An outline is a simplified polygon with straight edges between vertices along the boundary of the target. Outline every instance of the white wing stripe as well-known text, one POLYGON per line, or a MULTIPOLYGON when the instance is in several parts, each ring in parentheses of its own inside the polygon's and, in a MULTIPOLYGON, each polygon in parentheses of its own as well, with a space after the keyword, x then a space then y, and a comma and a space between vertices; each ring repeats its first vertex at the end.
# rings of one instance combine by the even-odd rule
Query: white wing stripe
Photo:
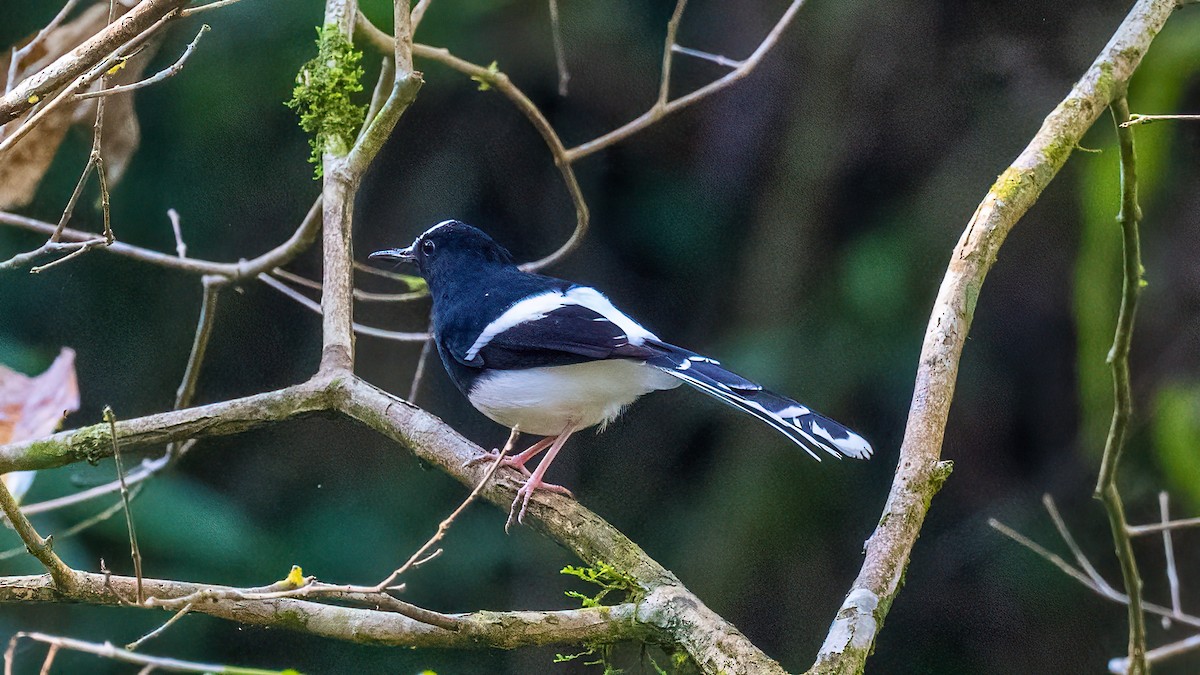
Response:
POLYGON ((620 311, 602 294, 594 288, 580 286, 569 289, 566 294, 567 304, 577 304, 592 310, 604 317, 617 326, 626 334, 631 344, 640 345, 647 339, 658 339, 655 335, 643 327, 631 318, 620 311))
POLYGON ((641 345, 647 339, 658 339, 653 334, 614 307, 611 302, 599 292, 589 287, 573 287, 564 294, 556 290, 525 298, 512 306, 485 327, 465 355, 467 361, 471 360, 499 334, 520 324, 540 320, 552 311, 568 305, 581 306, 600 314, 602 318, 593 321, 606 320, 620 328, 630 344, 641 345))
POLYGON ((557 291, 550 291, 545 293, 529 297, 516 303, 486 326, 465 355, 466 360, 470 361, 497 335, 519 324, 544 318, 546 314, 567 304, 567 298, 557 291))

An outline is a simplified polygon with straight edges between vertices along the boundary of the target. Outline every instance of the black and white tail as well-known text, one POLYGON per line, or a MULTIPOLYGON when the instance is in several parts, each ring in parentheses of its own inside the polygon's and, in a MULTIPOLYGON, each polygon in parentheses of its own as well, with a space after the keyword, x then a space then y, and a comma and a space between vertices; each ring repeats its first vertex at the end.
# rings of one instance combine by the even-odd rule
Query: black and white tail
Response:
POLYGON ((823 451, 839 459, 844 456, 860 459, 868 459, 873 451, 869 443, 862 437, 839 423, 810 410, 805 406, 793 400, 766 390, 762 386, 721 367, 718 361, 666 343, 648 341, 650 345, 665 353, 648 359, 648 363, 713 397, 757 417, 785 435, 820 462, 818 451, 823 451))

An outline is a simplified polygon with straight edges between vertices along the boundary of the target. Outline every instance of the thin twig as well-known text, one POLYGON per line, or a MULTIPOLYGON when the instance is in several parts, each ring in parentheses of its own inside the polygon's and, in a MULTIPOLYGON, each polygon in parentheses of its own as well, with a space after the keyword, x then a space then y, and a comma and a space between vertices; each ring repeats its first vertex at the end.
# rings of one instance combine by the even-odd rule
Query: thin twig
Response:
POLYGON ((185 605, 161 625, 134 641, 125 645, 125 649, 131 651, 135 651, 146 642, 162 634, 171 626, 190 612, 194 605, 191 602, 185 605))
MULTIPOLYGON (((320 230, 323 199, 318 197, 299 226, 286 241, 252 259, 233 263, 212 262, 193 258, 181 259, 176 256, 116 241, 102 249, 107 252, 161 267, 200 275, 209 274, 225 277, 231 281, 238 282, 257 277, 260 273, 288 263, 312 244, 320 230)), ((0 211, 0 223, 51 236, 57 228, 53 224, 13 213, 0 211)), ((80 245, 102 245, 106 242, 95 234, 67 228, 62 231, 62 238, 73 243, 62 245, 70 248, 49 248, 51 252, 74 249, 80 245)), ((12 266, 7 263, 0 263, 0 270, 12 266)))
MULTIPOLYGON (((48 114, 59 106, 73 99, 75 95, 97 80, 106 77, 111 68, 126 59, 152 35, 177 16, 177 10, 172 10, 86 71, 77 77, 50 100, 26 118, 22 124, 0 141, 0 153, 5 152, 32 130, 33 127, 41 123, 48 114)), ((128 15, 117 25, 132 25, 128 15)), ((152 3, 146 2, 142 5, 148 5, 152 3)), ((0 113, 0 120, 4 115, 0 113)))
MULTIPOLYGON (((1165 528, 1162 532, 1166 570, 1173 611, 1177 614, 1182 614, 1181 591, 1174 550, 1171 529, 1165 528)), ((1161 491, 1159 495, 1160 514, 1163 524, 1170 522, 1169 507, 1169 497, 1167 491, 1161 491)), ((1164 619, 1164 629, 1169 627, 1169 620, 1164 619)))
MULTIPOLYGON (((77 493, 21 506, 22 512, 29 516, 61 509, 98 498, 119 491, 120 487, 119 481, 115 480, 77 493)), ((127 485, 133 486, 149 478, 166 467, 170 458, 165 455, 152 459, 144 459, 137 470, 131 472, 126 478, 127 485)), ((178 454, 183 455, 185 449, 195 442, 188 440, 178 454)))
POLYGON ((558 94, 564 97, 568 95, 568 87, 570 75, 566 61, 565 49, 562 36, 559 14, 558 0, 549 0, 549 12, 553 46, 558 76, 558 94))
POLYGON ((179 259, 187 259, 187 247, 182 235, 181 225, 179 213, 173 208, 167 209, 167 215, 171 224, 176 244, 176 251, 179 259))
POLYGON ((513 428, 503 450, 497 452, 497 456, 483 477, 472 491, 456 509, 440 523, 434 535, 429 538, 403 565, 395 570, 387 577, 369 590, 373 592, 381 592, 392 586, 396 580, 411 568, 425 561, 427 554, 432 547, 443 539, 446 533, 458 517, 478 496, 483 489, 490 481, 501 465, 505 457, 511 452, 520 433, 513 428))
POLYGON ((242 0, 217 0, 217 1, 206 4, 184 9, 181 13, 181 17, 185 17, 234 4, 242 0))
POLYGON ((113 455, 115 465, 120 486, 120 493, 125 515, 136 581, 136 602, 141 603, 144 598, 142 579, 142 559, 130 506, 129 491, 125 481, 116 428, 116 418, 111 408, 106 406, 103 412, 104 419, 109 424, 113 455))
POLYGON ((1071 551, 1080 567, 1102 591, 1108 594, 1116 594, 1117 592, 1098 572, 1084 553, 1070 532, 1053 499, 1049 494, 1043 494, 1043 505, 1061 537, 1071 551))
MULTIPOLYGON (((381 329, 353 322, 352 327, 355 333, 390 340, 404 342, 414 342, 428 340, 429 334, 425 332, 398 332, 381 329)), ((321 305, 269 275, 264 273, 259 275, 259 280, 305 307, 320 315, 322 311, 321 305)))
POLYGON ((1110 107, 1117 130, 1121 162, 1121 204, 1117 219, 1121 226, 1123 237, 1123 273, 1122 296, 1113 345, 1108 357, 1113 372, 1114 390, 1114 410, 1094 495, 1102 501, 1108 516, 1114 544, 1129 602, 1128 608, 1129 640, 1128 650, 1130 675, 1141 675, 1148 670, 1145 660, 1146 642, 1142 597, 1142 583, 1127 526, 1123 504, 1116 482, 1118 464, 1126 442, 1129 421, 1132 415, 1129 357, 1134 320, 1142 278, 1138 227, 1141 216, 1137 200, 1136 159, 1133 132, 1120 124, 1129 119, 1128 103, 1124 97, 1118 97, 1110 107))
POLYGON ((677 33, 686 5, 687 0, 677 0, 676 6, 668 23, 664 44, 661 69, 659 94, 655 105, 661 108, 665 107, 669 100, 670 82, 672 67, 672 59, 677 37, 677 33))
POLYGON ((431 3, 431 0, 420 0, 412 7, 411 16, 412 31, 415 31, 423 19, 424 15, 431 3))
POLYGON ((10 91, 0 98, 0 125, 5 124, 22 115, 56 91, 68 96, 79 91, 75 87, 83 77, 88 84, 114 64, 124 50, 134 47, 168 21, 179 16, 178 9, 188 0, 144 0, 138 3, 117 22, 113 23, 39 71, 25 78, 10 91))
MULTIPOLYGON (((106 521, 124 508, 124 500, 118 500, 101 511, 82 520, 67 528, 55 534, 56 541, 60 541, 74 536, 98 524, 106 521)), ((25 546, 19 546, 0 552, 0 560, 10 559, 26 551, 25 546)), ((144 485, 137 483, 130 482, 130 500, 135 499, 144 485)), ((120 490, 119 482, 114 480, 111 484, 117 487, 109 492, 120 490)), ((29 511, 23 506, 22 511, 28 515, 29 511)), ((44 509, 45 512, 53 509, 44 509)))
POLYGON ((664 117, 727 87, 750 74, 767 53, 773 48, 798 11, 804 4, 806 0, 793 0, 772 29, 754 51, 734 69, 722 77, 688 94, 661 104, 656 100, 655 104, 644 114, 613 131, 569 149, 566 154, 569 161, 574 162, 625 139, 650 126, 664 117))
POLYGON ((30 53, 52 32, 62 23, 78 2, 78 0, 68 0, 52 20, 33 37, 27 44, 20 48, 12 50, 4 94, 8 94, 16 83, 16 79, 19 72, 19 63, 30 53))
POLYGON ((1155 523, 1143 525, 1127 526, 1127 532, 1132 536, 1138 536, 1160 532, 1167 530, 1174 530, 1200 526, 1200 517, 1173 520, 1168 522, 1155 523))
MULTIPOLYGON (((1061 571, 1080 582, 1084 587, 1111 601, 1127 606, 1129 602, 1128 596, 1109 587, 1100 587, 1085 573, 1071 566, 1066 560, 993 518, 988 521, 990 526, 1053 565, 1061 571)), ((1143 608, 1145 612, 1163 617, 1167 617, 1190 626, 1200 628, 1200 616, 1194 616, 1183 613, 1177 613, 1171 608, 1149 602, 1143 602, 1143 608)))
MULTIPOLYGON (((434 343, 431 336, 423 345, 419 356, 410 387, 407 400, 411 403, 415 402, 418 393, 428 364, 434 350, 434 343)), ((432 325, 430 325, 430 332, 432 336, 432 325)))
POLYGON ((1128 128, 1134 126, 1148 124, 1158 121, 1174 120, 1177 121, 1196 121, 1200 120, 1200 115, 1194 114, 1172 114, 1152 115, 1130 114, 1128 119, 1119 125, 1122 128, 1128 128))
POLYGON ((744 61, 731 59, 725 56, 685 47, 675 44, 671 48, 675 52, 696 58, 709 61, 728 68, 739 68, 745 63, 744 61))
POLYGON ((52 537, 42 538, 19 508, 18 504, 5 484, 0 480, 0 508, 13 528, 25 544, 27 550, 44 565, 59 588, 67 588, 71 585, 74 573, 52 549, 52 537))
POLYGON ((60 645, 56 644, 51 644, 43 661, 43 662, 39 675, 49 675, 53 664, 60 649, 60 645))
MULTIPOLYGON (((428 289, 403 293, 379 293, 364 291, 355 287, 353 297, 357 300, 371 302, 405 302, 428 297, 428 289)), ((271 275, 285 281, 307 288, 318 291, 322 290, 322 283, 280 268, 271 271, 271 275)))
POLYGON ((96 238, 85 241, 69 243, 62 243, 54 245, 55 249, 61 251, 71 251, 66 255, 45 264, 32 267, 30 269, 30 274, 37 274, 56 266, 67 262, 81 255, 94 248, 108 247, 108 242, 103 238, 96 238))
MULTIPOLYGON (((1200 649, 1200 635, 1195 635, 1179 641, 1150 650, 1145 655, 1147 664, 1158 663, 1172 657, 1195 650, 1200 649)), ((1123 675, 1129 671, 1129 661, 1127 657, 1111 659, 1108 666, 1110 672, 1119 675, 1123 675)))
POLYGON ((74 99, 79 100, 107 96, 143 88, 163 81, 175 75, 183 69, 185 63, 192 53, 201 37, 210 30, 210 26, 203 24, 193 40, 189 43, 180 57, 174 64, 150 77, 137 82, 76 94, 74 99))
POLYGON ((202 287, 203 295, 192 346, 183 377, 176 393, 174 409, 181 409, 191 405, 199 378, 200 371, 213 330, 220 292, 227 282, 224 278, 212 275, 208 275, 202 278, 202 287))
POLYGON ((200 673, 227 673, 241 675, 283 675, 284 671, 279 671, 192 662, 166 657, 149 656, 122 649, 110 643, 93 643, 71 638, 35 632, 26 632, 22 631, 15 634, 10 642, 10 651, 6 653, 6 669, 12 668, 9 653, 16 653, 12 646, 19 639, 27 639, 70 650, 89 654, 111 660, 147 666, 175 672, 200 673))

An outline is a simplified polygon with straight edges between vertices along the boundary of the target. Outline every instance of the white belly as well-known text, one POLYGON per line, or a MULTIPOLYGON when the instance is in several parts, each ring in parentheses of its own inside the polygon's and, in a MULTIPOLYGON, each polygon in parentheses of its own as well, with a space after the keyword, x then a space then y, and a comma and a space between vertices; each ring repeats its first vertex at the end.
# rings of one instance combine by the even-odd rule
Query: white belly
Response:
POLYGON ((491 419, 508 427, 536 435, 558 435, 571 422, 579 429, 609 422, 619 415, 623 409, 642 395, 652 391, 672 388, 679 385, 680 381, 653 367, 633 361, 614 359, 562 366, 544 367, 520 370, 494 371, 476 381, 467 397, 473 405, 491 419))

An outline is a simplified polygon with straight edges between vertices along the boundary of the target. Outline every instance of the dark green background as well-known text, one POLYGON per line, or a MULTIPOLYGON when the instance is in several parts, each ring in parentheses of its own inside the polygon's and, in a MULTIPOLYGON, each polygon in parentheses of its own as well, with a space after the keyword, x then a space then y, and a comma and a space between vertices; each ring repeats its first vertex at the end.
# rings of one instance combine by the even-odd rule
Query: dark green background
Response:
MULTIPOLYGON (((879 449, 872 462, 813 462, 768 428, 691 392, 673 391, 643 400, 601 436, 579 435, 550 472, 792 671, 809 665, 858 566, 890 485, 926 319, 950 251, 981 197, 1108 40, 1128 2, 853 2, 812 2, 752 77, 577 166, 594 225, 583 247, 550 273, 594 284, 660 336, 708 354, 861 430, 879 449)), ((1012 234, 982 292, 943 451, 956 467, 932 511, 869 667, 874 673, 1099 672, 1125 649, 1125 608, 1102 600, 986 526, 991 516, 1061 550, 1039 501, 1043 491, 1055 495, 1080 541, 1110 582, 1119 580, 1103 511, 1089 498, 1111 405, 1111 383, 1103 359, 1111 338, 1120 276, 1112 123, 1104 117, 1084 141, 1100 154, 1078 153, 1012 234)), ((174 471, 152 483, 134 505, 147 575, 252 586, 280 579, 294 563, 328 581, 372 583, 409 555, 465 495, 463 486, 418 464, 402 449, 344 420, 309 419, 234 438, 203 441, 174 471)), ((171 63, 204 19, 213 27, 181 75, 135 95, 145 137, 124 181, 113 190, 114 229, 121 240, 171 252, 167 208, 179 210, 191 255, 216 261, 251 257, 287 238, 316 195, 305 138, 285 106, 298 67, 311 56, 321 3, 247 0, 174 27, 150 69, 171 63)), ((549 155, 534 131, 504 98, 436 64, 419 64, 428 82, 365 181, 356 210, 356 255, 406 242, 434 222, 453 216, 481 226, 525 261, 549 253, 568 235, 574 216, 549 155)), ((1177 515, 1200 512, 1200 191, 1196 191, 1200 125, 1165 123, 1139 128, 1147 279, 1133 352, 1136 418, 1120 481, 1135 523, 1156 517, 1156 490, 1171 489, 1177 515)), ((41 275, 0 275, 0 362, 35 373, 64 345, 76 348, 83 405, 70 424, 96 422, 105 404, 125 418, 169 409, 190 346, 200 293, 198 279, 96 252, 41 275)), ((540 105, 569 146, 636 118, 656 95, 663 32, 674 3, 562 0, 562 26, 572 78, 570 96, 558 97, 546 2, 436 2, 417 38, 484 65, 494 60, 540 105)), ((580 665, 551 665, 555 648, 461 653, 363 647, 192 616, 144 649, 149 653, 311 672, 574 673, 580 665)), ((581 586, 557 571, 573 558, 523 527, 505 537, 499 509, 473 507, 447 537, 443 557, 409 576, 407 599, 441 611, 571 607, 563 591, 581 586)), ((224 295, 197 400, 205 403, 296 383, 316 368, 319 318, 256 282, 224 295)), ((1181 10, 1158 38, 1131 88, 1134 112, 1200 111, 1200 8, 1181 10)), ((681 44, 737 57, 748 55, 786 5, 778 0, 730 3, 694 1, 679 32, 681 44)), ((121 644, 158 625, 166 616, 122 609, 45 606, 4 610, 0 637, 27 628, 121 644)), ((473 410, 435 367, 417 401, 481 445, 499 445, 505 432, 473 410)), ((119 517, 57 547, 74 566, 131 572, 124 526, 119 517)), ((406 394, 419 347, 360 338, 357 372, 391 391, 406 394)), ((23 213, 54 221, 85 161, 89 135, 71 133, 35 200, 23 213)), ((58 3, 0 3, 0 44, 10 44, 45 24, 58 3)), ((113 469, 71 466, 38 477, 30 501, 108 481, 113 469)), ((1178 534, 1185 607, 1200 608, 1200 536, 1178 534)), ((428 305, 361 307, 359 319, 405 331, 423 328, 428 305)), ((1160 542, 1151 538, 1138 546, 1150 599, 1167 602, 1160 542)), ((679 56, 674 91, 689 91, 725 71, 679 56)), ((0 227, 0 257, 37 246, 41 239, 0 227)), ((61 530, 92 512, 82 509, 36 520, 44 533, 61 530)), ((100 227, 92 192, 75 215, 79 227, 100 227)), ((1152 646, 1186 636, 1151 621, 1152 646)), ((390 5, 373 0, 364 9, 387 28, 390 5)), ((63 669, 95 671, 96 660, 63 656, 63 669)), ((28 558, 1 562, 4 573, 37 572, 28 558)), ((290 267, 318 277, 315 250, 290 267)), ((24 647, 22 673, 37 667, 42 648, 24 647)), ((1162 672, 1195 672, 1199 656, 1162 672)), ((636 652, 617 663, 639 673, 636 652)), ((379 66, 368 48, 368 78, 379 66)))

